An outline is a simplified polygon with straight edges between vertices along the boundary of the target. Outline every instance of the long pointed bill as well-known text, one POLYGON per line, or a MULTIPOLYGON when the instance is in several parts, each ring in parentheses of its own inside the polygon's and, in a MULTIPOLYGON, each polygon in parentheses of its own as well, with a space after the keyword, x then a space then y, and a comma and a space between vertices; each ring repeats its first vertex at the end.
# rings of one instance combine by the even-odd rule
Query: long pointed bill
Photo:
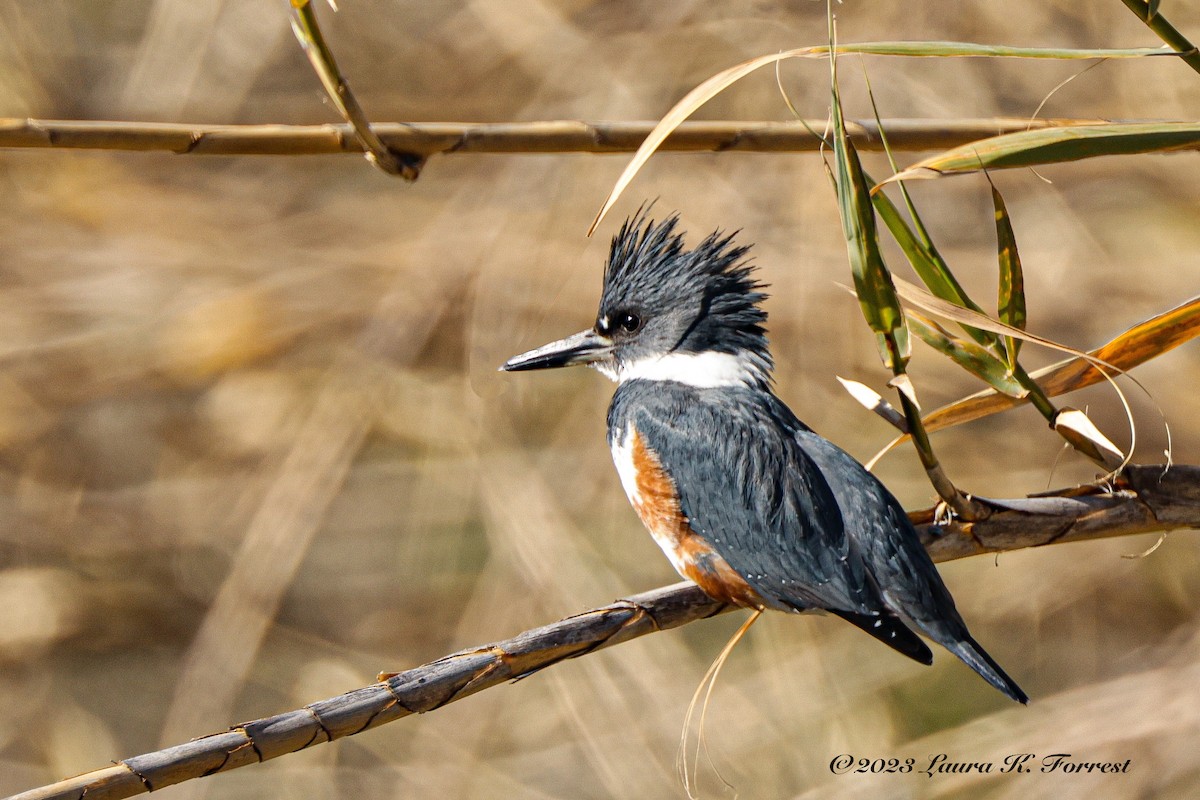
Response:
POLYGON ((592 364, 607 357, 611 353, 612 344, 593 330, 589 329, 516 356, 510 359, 500 368, 504 371, 520 371, 592 364))

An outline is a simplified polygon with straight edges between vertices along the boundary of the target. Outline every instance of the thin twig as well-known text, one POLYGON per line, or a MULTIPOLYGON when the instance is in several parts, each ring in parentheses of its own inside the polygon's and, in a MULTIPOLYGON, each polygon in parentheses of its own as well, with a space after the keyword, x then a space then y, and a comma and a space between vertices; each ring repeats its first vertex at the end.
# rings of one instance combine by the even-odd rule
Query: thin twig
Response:
MULTIPOLYGON (((364 147, 349 124, 295 125, 210 125, 183 123, 0 118, 0 148, 53 148, 167 152, 200 155, 271 155, 364 154, 364 147)), ((411 153, 424 158, 437 154, 474 153, 633 153, 657 123, 653 121, 589 122, 571 120, 489 123, 426 122, 418 123, 375 123, 371 128, 389 151, 411 153)), ((719 152, 790 152, 819 150, 821 142, 809 129, 820 130, 824 121, 700 121, 683 123, 659 149, 674 151, 719 152)), ((988 118, 947 120, 883 119, 893 149, 908 151, 946 149, 991 136, 1022 131, 1030 127, 1028 119, 988 118)), ((846 121, 847 131, 858 150, 883 150, 875 120, 846 121)), ((1036 121, 1033 128, 1050 128, 1101 122, 1097 120, 1052 119, 1036 121)))
POLYGON ((903 390, 898 388, 898 394, 904 414, 905 426, 930 481, 938 495, 958 517, 966 521, 977 521, 986 517, 990 511, 987 507, 962 493, 953 483, 938 460, 923 424, 919 408, 903 390))
MULTIPOLYGON (((8 800, 116 800, 272 758, 363 731, 412 714, 432 711, 469 695, 572 658, 653 632, 670 629, 732 610, 686 582, 647 592, 534 629, 505 641, 455 653, 425 665, 386 677, 382 682, 292 711, 242 724, 223 732, 129 759, 101 769, 14 796, 8 800)), ((913 514, 926 546, 935 561, 1043 545, 1200 526, 1200 466, 1129 466, 1114 487, 1075 490, 1017 500, 989 501, 996 511, 983 521, 935 526, 933 509, 913 514)))
POLYGON ((326 90, 327 94, 341 115, 350 125, 368 161, 386 173, 412 181, 418 177, 425 158, 420 155, 390 148, 378 136, 338 67, 332 51, 325 41, 310 0, 289 0, 293 32, 326 90))

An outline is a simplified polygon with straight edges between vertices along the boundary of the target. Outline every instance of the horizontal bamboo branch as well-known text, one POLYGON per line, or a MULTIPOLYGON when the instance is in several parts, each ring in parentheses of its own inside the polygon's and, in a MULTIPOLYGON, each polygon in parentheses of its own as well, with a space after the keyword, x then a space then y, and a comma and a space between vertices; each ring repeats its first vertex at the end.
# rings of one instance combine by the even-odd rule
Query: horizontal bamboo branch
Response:
MULTIPOLYGON (((462 651, 387 678, 381 682, 289 712, 249 722, 187 743, 127 759, 105 768, 14 796, 8 800, 115 800, 258 762, 364 731, 412 714, 429 712, 474 693, 570 659, 653 632, 671 629, 733 609, 704 595, 696 585, 685 582, 647 592, 537 628, 505 641, 462 651)), ((1200 466, 1138 466, 1128 468, 1113 487, 1092 487, 1017 500, 985 501, 995 512, 982 521, 934 526, 932 510, 912 514, 935 561, 1050 544, 1200 526, 1200 466)))
MULTIPOLYGON (((165 151, 178 154, 261 155, 363 154, 363 146, 347 124, 305 125, 213 125, 104 121, 47 120, 0 118, 0 148, 61 148, 136 151, 165 151)), ((424 158, 437 154, 466 153, 633 153, 656 123, 652 121, 590 122, 564 120, 515 123, 381 123, 370 126, 389 151, 424 158)), ((683 123, 659 149, 671 151, 795 152, 816 150, 821 142, 800 121, 700 121, 683 123)), ((893 151, 915 151, 945 149, 1002 133, 1101 122, 1097 120, 996 118, 943 120, 893 119, 882 121, 893 151)), ((882 150, 876 121, 845 122, 851 138, 860 150, 882 150)), ((816 132, 825 129, 826 120, 812 120, 807 123, 816 132)))

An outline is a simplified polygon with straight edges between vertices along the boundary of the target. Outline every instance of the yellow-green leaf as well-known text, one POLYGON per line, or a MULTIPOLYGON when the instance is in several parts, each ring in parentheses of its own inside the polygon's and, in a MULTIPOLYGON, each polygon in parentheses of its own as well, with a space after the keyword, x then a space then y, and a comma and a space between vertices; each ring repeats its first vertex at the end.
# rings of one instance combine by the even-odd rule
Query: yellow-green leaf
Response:
POLYGON ((831 113, 833 124, 833 144, 838 205, 856 292, 864 317, 875 334, 881 359, 893 372, 901 372, 909 357, 910 351, 905 321, 890 273, 886 266, 879 245, 874 209, 858 155, 846 132, 837 84, 835 59, 832 64, 831 113))
MULTIPOLYGON (((1090 352, 1089 356, 1124 371, 1128 371, 1200 335, 1200 297, 1195 297, 1183 304, 1134 326, 1099 348, 1090 352)), ((939 430, 991 415, 1019 405, 1024 401, 1002 395, 990 389, 972 395, 938 409, 924 417, 928 431, 939 430)), ((1105 379, 1103 373, 1087 359, 1074 357, 1031 374, 1048 396, 1056 396, 1093 385, 1105 379)))
POLYGON ((1158 122, 1154 123, 1128 123, 1094 124, 1025 131, 987 138, 956 147, 916 163, 888 179, 884 183, 901 180, 930 178, 988 170, 1041 166, 1103 156, 1166 152, 1200 148, 1200 122, 1158 122))
MULTIPOLYGON (((997 188, 993 184, 991 188, 994 207, 997 236, 999 271, 998 302, 998 320, 1023 331, 1026 325, 1026 306, 1022 267, 1013 229, 1004 201, 997 188)), ((1010 370, 1016 369, 1021 340, 1010 336, 1004 338, 1005 350, 1010 370)))
MULTIPOLYGON (((934 295, 954 304, 982 313, 982 309, 970 299, 932 242, 927 237, 919 236, 903 217, 899 210, 886 194, 881 191, 871 195, 874 207, 918 276, 934 295)), ((998 345, 999 337, 991 333, 969 325, 962 324, 964 331, 982 345, 998 345)), ((916 210, 910 203, 909 208, 914 217, 914 222, 920 230, 920 220, 915 216, 916 210)), ((871 177, 865 176, 869 183, 871 177)))
POLYGON ((1015 379, 1007 365, 988 350, 972 341, 962 339, 951 334, 936 322, 910 309, 907 313, 910 330, 927 344, 948 357, 961 367, 982 379, 1001 393, 1014 398, 1022 398, 1028 393, 1015 379))
POLYGON ((760 56, 735 65, 708 78, 689 92, 668 111, 647 137, 617 180, 589 229, 588 236, 592 234, 643 165, 673 131, 700 107, 734 83, 761 68, 787 59, 827 57, 831 51, 836 54, 857 53, 875 55, 920 57, 1000 57, 1062 59, 1131 58, 1180 55, 1172 51, 1160 48, 1094 49, 1048 48, 1024 48, 957 42, 876 42, 853 44, 811 46, 760 56))

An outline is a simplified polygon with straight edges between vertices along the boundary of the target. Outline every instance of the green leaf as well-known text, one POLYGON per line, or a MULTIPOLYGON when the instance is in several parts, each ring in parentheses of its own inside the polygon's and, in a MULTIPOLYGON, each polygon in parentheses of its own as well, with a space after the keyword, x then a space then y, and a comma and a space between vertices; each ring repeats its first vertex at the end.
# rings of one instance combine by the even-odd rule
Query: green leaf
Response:
POLYGON ((1013 376, 1009 366, 990 351, 972 341, 955 337, 933 320, 909 309, 907 316, 910 330, 927 344, 948 357, 961 367, 982 379, 999 392, 1015 399, 1023 398, 1029 393, 1013 376))
MULTIPOLYGON (((1089 356, 1122 371, 1128 371, 1189 341, 1200 336, 1200 297, 1195 297, 1176 307, 1139 323, 1099 348, 1090 351, 1089 356)), ((929 431, 939 430, 991 415, 1018 405, 1020 401, 998 395, 990 390, 984 390, 931 412, 924 420, 929 431)), ((1104 380, 1103 374, 1092 362, 1083 358, 1075 357, 1032 373, 1047 395, 1053 397, 1090 386, 1104 380)))
POLYGON ((834 134, 833 141, 838 205, 856 292, 864 317, 875 334, 881 360, 895 372, 901 372, 910 355, 910 347, 905 319, 891 277, 880 250, 873 206, 865 177, 857 153, 846 133, 836 78, 836 60, 831 60, 831 104, 834 134))
POLYGON ((884 183, 919 178, 930 178, 988 170, 1040 166, 1103 156, 1175 151, 1200 148, 1200 122, 1160 122, 1156 123, 1121 123, 1081 125, 1026 131, 987 138, 951 149, 918 162, 888 179, 884 183))
MULTIPOLYGON (((1075 60, 1121 58, 1132 58, 1179 55, 1163 48, 1139 48, 1093 49, 1017 47, 966 42, 943 41, 884 41, 878 42, 839 44, 832 48, 835 54, 858 54, 888 56, 923 57, 996 57, 1075 60)), ((785 57, 819 57, 829 53, 829 46, 814 46, 784 52, 785 57)))
MULTIPOLYGON (((931 292, 936 296, 960 306, 981 312, 981 308, 970 299, 930 239, 921 235, 910 226, 893 202, 882 190, 872 196, 874 207, 918 276, 931 292)), ((964 324, 963 330, 981 345, 999 347, 999 337, 989 332, 964 324)), ((914 217, 917 228, 923 230, 918 218, 914 217)), ((916 214, 915 207, 909 202, 910 213, 916 214)), ((869 183, 870 177, 864 176, 869 183)))
MULTIPOLYGON (((998 302, 998 320, 1019 330, 1026 330, 1026 305, 1022 267, 1014 233, 1004 201, 996 187, 992 184, 991 189, 994 206, 997 236, 999 269, 998 302)), ((1004 338, 1004 345, 1010 369, 1016 369, 1021 340, 1010 336, 1004 338)))
MULTIPOLYGON (((873 204, 914 270, 935 296, 982 313, 982 309, 970 299, 938 251, 920 216, 903 181, 897 183, 912 222, 911 227, 884 191, 872 193, 873 204)), ((898 170, 878 108, 866 69, 864 64, 863 73, 879 135, 893 172, 898 170)), ((1000 337, 969 325, 961 325, 964 331, 982 345, 999 350, 1000 337)), ((872 183, 870 175, 864 175, 867 182, 872 183)))

